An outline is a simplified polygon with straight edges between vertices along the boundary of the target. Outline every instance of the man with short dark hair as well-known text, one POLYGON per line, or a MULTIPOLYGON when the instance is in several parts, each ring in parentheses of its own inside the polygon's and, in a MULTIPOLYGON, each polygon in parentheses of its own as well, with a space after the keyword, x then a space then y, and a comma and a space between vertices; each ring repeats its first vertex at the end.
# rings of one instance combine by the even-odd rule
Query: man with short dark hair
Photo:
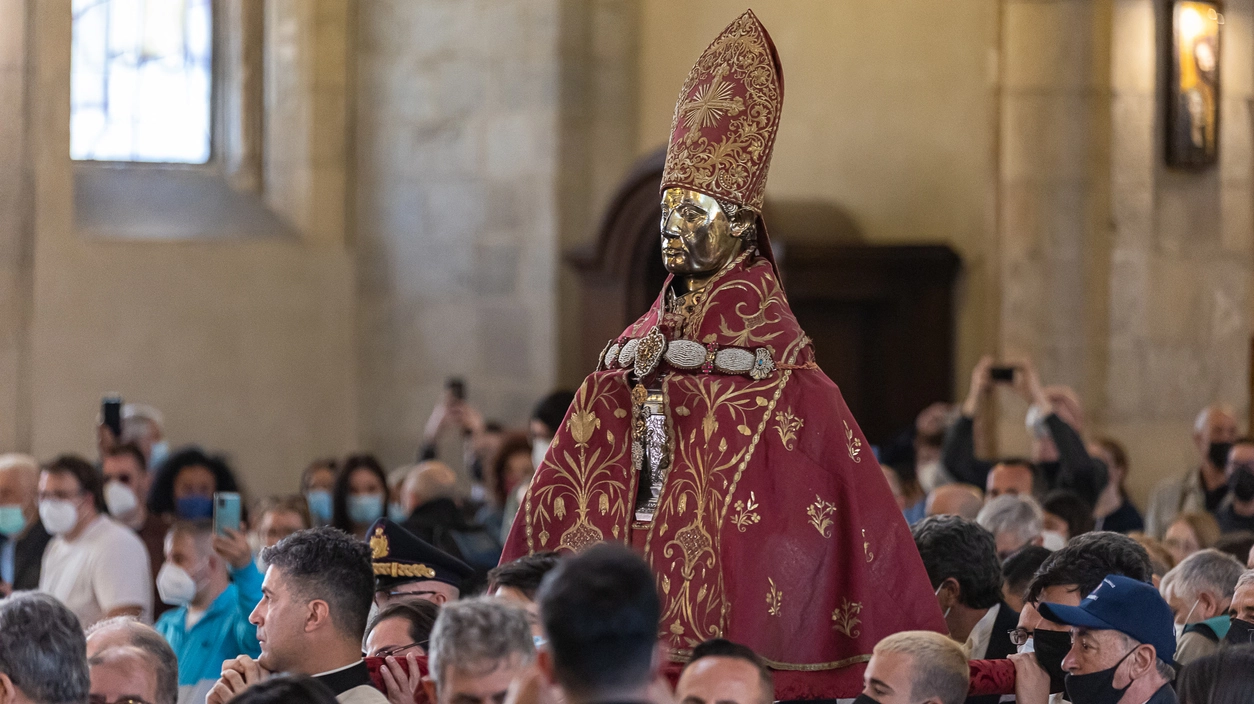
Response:
POLYGON ((70 608, 85 628, 104 618, 123 615, 135 616, 146 622, 151 621, 153 581, 146 547, 134 532, 105 515, 100 475, 91 464, 74 455, 62 455, 44 467, 39 480, 39 510, 42 524, 54 536, 43 556, 39 590, 52 595, 70 608))
POLYGON ((330 526, 297 532, 261 553, 268 566, 262 589, 263 596, 250 616, 261 645, 261 655, 256 661, 246 655, 223 663, 222 676, 207 696, 207 704, 223 704, 276 672, 313 676, 334 691, 339 702, 350 704, 384 704, 388 699, 371 685, 369 673, 360 650, 372 601, 373 577, 369 546, 330 526))
POLYGON ((1127 536, 1109 532, 1092 532, 1078 536, 1046 559, 1028 586, 1018 628, 1013 636, 1016 643, 1025 646, 1030 638, 1032 652, 1025 652, 1009 657, 1016 665, 1016 696, 1019 702, 1038 701, 1037 697, 1064 692, 1063 659, 1071 648, 1071 636, 1067 626, 1045 619, 1035 608, 1043 601, 1075 606, 1100 585, 1104 577, 1111 574, 1124 576, 1149 584, 1153 573, 1149 556, 1145 548, 1127 536), (1025 690, 1046 676, 1046 692, 1032 692, 1025 690))
POLYGON ((85 637, 74 614, 50 596, 42 594, 23 593, 0 601, 0 704, 57 704, 86 701, 89 693, 90 679, 85 651, 85 637))
POLYGON ((1007 633, 1018 623, 1018 614, 1002 601, 1002 582, 1001 571, 992 534, 972 522, 953 516, 932 516, 918 523, 911 531, 950 631, 950 637, 960 643, 966 643, 971 659, 995 659, 1004 658, 1015 651, 1007 633))
POLYGON ((435 704, 499 704, 503 702, 512 682, 529 669, 537 657, 524 611, 495 599, 480 598, 449 603, 442 607, 430 636, 429 665, 430 677, 423 680, 429 700, 435 704))
POLYGON ((1221 507, 1215 513, 1215 518, 1224 534, 1240 531, 1254 531, 1254 438, 1244 437, 1237 440, 1229 451, 1225 468, 1225 475, 1229 492, 1221 507))
POLYGON ((1175 677, 1173 657, 1176 645, 1172 626, 1173 616, 1170 608, 1151 584, 1117 575, 1110 575, 1077 606, 1049 603, 1042 603, 1039 608, 1042 617, 1071 627, 1072 645, 1063 662, 1068 700, 1074 704, 1174 704, 1177 700, 1171 684, 1175 677))
MULTIPOLYGON (((104 484, 103 495, 109 513, 116 521, 132 528, 144 543, 149 555, 151 572, 155 578, 161 567, 164 553, 164 540, 171 523, 169 518, 147 511, 146 501, 151 483, 151 476, 148 470, 144 452, 135 443, 123 443, 105 448, 101 461, 101 473, 104 484)), ((170 608, 159 599, 154 599, 153 616, 157 617, 170 608)))
POLYGON ((624 545, 601 543, 564 560, 545 579, 538 596, 542 622, 549 639, 548 648, 540 652, 539 665, 549 681, 562 686, 568 704, 646 701, 648 688, 659 670, 661 657, 657 637, 660 603, 652 573, 644 561, 624 545))
POLYGON ((527 612, 533 635, 540 639, 544 634, 539 622, 539 607, 535 600, 538 591, 544 577, 559 564, 560 556, 557 552, 542 552, 531 555, 524 556, 499 566, 488 573, 488 593, 492 596, 512 603, 522 608, 527 612))
POLYGON ((689 662, 685 667, 676 686, 675 697, 683 704, 771 704, 774 700, 773 678, 769 669, 753 650, 741 644, 719 638, 706 641, 694 648, 689 662))
POLYGON ((120 646, 107 649, 89 659, 92 698, 100 697, 104 702, 115 702, 130 699, 156 704, 175 704, 178 700, 177 690, 163 690, 160 685, 164 676, 160 671, 162 662, 140 648, 129 646, 120 646))

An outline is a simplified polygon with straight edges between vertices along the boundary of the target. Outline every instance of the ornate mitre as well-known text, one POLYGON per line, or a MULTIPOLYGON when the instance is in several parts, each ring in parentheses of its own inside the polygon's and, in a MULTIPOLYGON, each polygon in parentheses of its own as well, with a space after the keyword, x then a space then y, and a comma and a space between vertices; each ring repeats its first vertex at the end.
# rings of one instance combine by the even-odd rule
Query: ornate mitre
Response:
POLYGON ((766 30, 750 9, 725 28, 700 57, 684 82, 674 114, 661 189, 676 187, 698 191, 721 201, 749 207, 761 213, 768 170, 781 112, 783 97, 782 69, 774 46, 766 30))

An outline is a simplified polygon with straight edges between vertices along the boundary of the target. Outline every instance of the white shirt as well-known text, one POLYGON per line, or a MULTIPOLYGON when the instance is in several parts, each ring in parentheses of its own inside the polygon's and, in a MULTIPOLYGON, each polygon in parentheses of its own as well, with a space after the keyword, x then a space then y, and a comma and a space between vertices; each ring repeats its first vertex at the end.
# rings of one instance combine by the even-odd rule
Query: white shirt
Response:
POLYGON ((973 628, 964 646, 968 651, 970 660, 980 660, 985 659, 995 621, 997 617, 1001 603, 991 607, 973 628))
POLYGON ((389 698, 371 685, 360 685, 360 686, 350 689, 337 696, 337 701, 341 704, 388 704, 389 698))
POLYGON ((142 610, 140 618, 144 623, 152 623, 152 578, 147 549, 135 532, 102 514, 87 526, 74 542, 57 535, 48 545, 42 560, 39 590, 49 594, 65 604, 78 618, 83 628, 88 628, 115 608, 140 606, 142 610))

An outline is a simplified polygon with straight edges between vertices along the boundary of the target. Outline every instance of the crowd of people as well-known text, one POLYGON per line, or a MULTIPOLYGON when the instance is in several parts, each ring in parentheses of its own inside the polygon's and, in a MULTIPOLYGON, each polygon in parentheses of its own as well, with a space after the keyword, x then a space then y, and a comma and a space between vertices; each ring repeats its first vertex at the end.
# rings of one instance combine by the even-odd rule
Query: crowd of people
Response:
MULTIPOLYGON (((563 420, 573 395, 559 392, 540 401, 526 431, 512 432, 486 420, 451 388, 428 422, 415 462, 389 471, 369 453, 311 461, 292 492, 249 503, 238 531, 214 523, 215 496, 242 486, 226 459, 196 447, 169 450, 159 410, 138 404, 124 406, 120 431, 100 425, 96 460, 66 454, 41 463, 20 453, 0 456, 0 674, 0 703, 205 704, 280 702, 389 702, 393 704, 590 704, 617 702, 767 704, 775 699, 772 669, 745 645, 715 638, 694 647, 682 666, 658 642, 659 589, 645 561, 623 546, 600 544, 577 555, 539 553, 498 565, 502 547, 535 469, 563 420)), ((1254 439, 1239 437, 1234 412, 1218 403, 1201 411, 1192 430, 1198 464, 1157 486, 1143 515, 1127 494, 1128 454, 1115 438, 1085 438, 1083 405, 1069 388, 1043 386, 1028 360, 998 368, 987 358, 974 369, 970 393, 961 406, 933 405, 901 437, 875 450, 913 537, 948 632, 905 631, 880 640, 866 664, 861 704, 994 704, 998 702, 1098 704, 1215 704, 1248 700, 1254 653, 1254 439), (981 415, 998 387, 1020 395, 1029 403, 1030 457, 985 460, 976 452, 981 415)))

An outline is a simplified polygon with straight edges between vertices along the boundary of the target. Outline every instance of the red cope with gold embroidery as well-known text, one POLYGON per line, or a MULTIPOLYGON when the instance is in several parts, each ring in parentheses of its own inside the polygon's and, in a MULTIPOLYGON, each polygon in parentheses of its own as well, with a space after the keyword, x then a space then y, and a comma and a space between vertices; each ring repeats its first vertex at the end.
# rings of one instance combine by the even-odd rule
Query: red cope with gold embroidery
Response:
POLYGON ((605 369, 587 377, 530 487, 505 547, 502 562, 541 550, 580 550, 601 540, 640 545, 656 575, 663 611, 659 634, 679 661, 704 639, 724 637, 750 646, 776 670, 777 699, 848 698, 861 691, 863 666, 878 641, 891 633, 914 629, 947 630, 910 533, 872 453, 835 384, 813 364, 813 350, 794 317, 770 263, 761 257, 742 258, 712 281, 696 301, 682 311, 667 313, 661 295, 650 311, 625 331, 620 341, 641 338, 657 327, 669 342, 680 338, 709 346, 768 350, 777 368, 760 381, 741 374, 676 369, 663 360, 645 383, 664 390, 665 417, 670 431, 670 469, 652 522, 633 522, 638 473, 632 466, 632 421, 636 408, 630 369, 605 369))

